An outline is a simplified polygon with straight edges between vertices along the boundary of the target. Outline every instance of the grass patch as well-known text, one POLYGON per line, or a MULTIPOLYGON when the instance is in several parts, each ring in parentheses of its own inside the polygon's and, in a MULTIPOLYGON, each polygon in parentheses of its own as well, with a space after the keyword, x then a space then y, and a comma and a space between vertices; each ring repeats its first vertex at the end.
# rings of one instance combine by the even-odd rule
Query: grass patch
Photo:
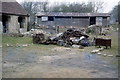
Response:
POLYGON ((115 31, 117 28, 120 28, 117 26, 120 26, 119 24, 113 24, 111 25, 115 31))
POLYGON ((112 32, 112 35, 111 33, 110 37, 112 40, 112 44, 111 42, 112 48, 104 50, 114 55, 118 54, 118 33, 116 32, 112 32))
POLYGON ((3 46, 6 44, 16 45, 17 43, 20 44, 31 44, 32 42, 32 38, 30 37, 13 37, 3 36, 2 39, 3 46))
POLYGON ((6 47, 6 43, 7 44, 11 45, 16 46, 16 44, 31 44, 31 45, 24 48, 26 50, 46 50, 54 48, 56 45, 49 45, 37 44, 33 44, 32 46, 32 37, 13 37, 5 36, 5 34, 2 38, 2 42, 4 49, 6 47))
POLYGON ((38 44, 34 44, 32 45, 27 47, 28 51, 30 48, 30 50, 34 49, 35 50, 49 50, 57 46, 55 45, 48 45, 38 44))
MULTIPOLYGON (((112 31, 110 31, 110 34, 106 36, 98 35, 97 36, 97 37, 102 38, 111 38, 112 41, 111 44, 112 47, 104 50, 104 53, 115 55, 119 54, 118 53, 118 32, 112 31)), ((96 48, 95 46, 91 47, 92 46, 84 48, 87 50, 85 51, 89 51, 89 52, 96 48)), ((97 35, 91 34, 93 35, 89 35, 90 37, 90 39, 92 39, 97 35)), ((103 47, 102 45, 101 47, 103 47)), ((119 38, 120 38, 120 37, 119 36, 119 38)))

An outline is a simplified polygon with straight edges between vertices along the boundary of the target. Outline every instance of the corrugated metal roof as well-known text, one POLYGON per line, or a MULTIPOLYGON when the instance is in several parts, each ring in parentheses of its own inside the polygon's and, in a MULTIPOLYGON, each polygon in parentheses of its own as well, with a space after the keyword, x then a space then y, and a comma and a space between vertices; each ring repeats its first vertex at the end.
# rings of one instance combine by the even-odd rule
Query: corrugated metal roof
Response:
POLYGON ((23 15, 27 15, 28 14, 26 10, 17 2, 1 2, 0 0, 0 8, 3 10, 0 10, 0 13, 10 14, 23 15))
POLYGON ((78 16, 76 17, 81 16, 97 16, 97 17, 101 16, 105 17, 103 16, 108 16, 109 18, 110 14, 108 13, 81 13, 67 12, 68 13, 64 12, 44 12, 46 13, 41 12, 39 13, 37 13, 36 16, 78 16))

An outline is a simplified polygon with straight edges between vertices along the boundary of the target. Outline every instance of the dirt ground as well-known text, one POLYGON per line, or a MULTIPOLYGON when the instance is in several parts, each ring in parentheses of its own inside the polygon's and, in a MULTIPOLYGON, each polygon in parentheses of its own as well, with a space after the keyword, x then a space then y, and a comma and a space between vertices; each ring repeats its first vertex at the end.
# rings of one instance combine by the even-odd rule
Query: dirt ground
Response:
MULTIPOLYGON (((5 54, 3 51, 3 78, 116 78, 117 76, 117 66, 112 64, 117 61, 115 57, 106 57, 107 60, 104 60, 102 55, 92 54, 90 52, 86 52, 85 49, 82 50, 74 48, 68 48, 56 46, 52 47, 48 47, 44 49, 37 48, 33 50, 31 46, 27 47, 10 47, 6 48, 5 54)), ((51 46, 50 44, 49 46, 51 46)))

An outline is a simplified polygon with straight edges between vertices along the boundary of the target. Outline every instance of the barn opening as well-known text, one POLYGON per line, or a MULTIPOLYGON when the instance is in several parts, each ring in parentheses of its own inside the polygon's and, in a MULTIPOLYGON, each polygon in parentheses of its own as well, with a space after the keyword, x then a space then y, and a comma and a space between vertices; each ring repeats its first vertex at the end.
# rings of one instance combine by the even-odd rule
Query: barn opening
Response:
POLYGON ((92 25, 96 24, 96 17, 90 17, 90 25, 92 25))
POLYGON ((52 16, 48 16, 48 21, 54 21, 54 17, 52 16))
POLYGON ((8 28, 9 24, 10 16, 2 15, 2 19, 3 27, 3 33, 7 33, 8 32, 8 28))
POLYGON ((25 18, 23 17, 18 17, 18 21, 20 26, 20 28, 24 28, 24 26, 25 18))

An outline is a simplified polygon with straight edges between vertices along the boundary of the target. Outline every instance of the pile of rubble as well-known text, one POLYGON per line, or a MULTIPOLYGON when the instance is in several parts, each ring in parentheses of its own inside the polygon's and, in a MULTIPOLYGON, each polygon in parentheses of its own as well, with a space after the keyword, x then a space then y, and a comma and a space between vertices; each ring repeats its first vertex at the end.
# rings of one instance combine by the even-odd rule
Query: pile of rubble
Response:
POLYGON ((33 43, 42 44, 40 43, 47 44, 56 44, 62 46, 68 47, 73 45, 76 44, 76 45, 89 46, 89 42, 88 38, 89 36, 85 34, 83 34, 80 30, 72 29, 68 29, 68 30, 62 33, 57 34, 56 36, 50 37, 50 36, 46 39, 45 40, 45 35, 42 33, 37 34, 33 35, 33 43))
POLYGON ((42 33, 48 35, 50 35, 48 33, 42 30, 38 29, 31 29, 30 31, 24 33, 20 33, 23 35, 26 36, 33 36, 33 35, 42 33))
POLYGON ((43 42, 44 40, 44 34, 42 33, 38 33, 40 34, 35 34, 33 37, 33 42, 34 44, 37 43, 39 44, 43 42))

